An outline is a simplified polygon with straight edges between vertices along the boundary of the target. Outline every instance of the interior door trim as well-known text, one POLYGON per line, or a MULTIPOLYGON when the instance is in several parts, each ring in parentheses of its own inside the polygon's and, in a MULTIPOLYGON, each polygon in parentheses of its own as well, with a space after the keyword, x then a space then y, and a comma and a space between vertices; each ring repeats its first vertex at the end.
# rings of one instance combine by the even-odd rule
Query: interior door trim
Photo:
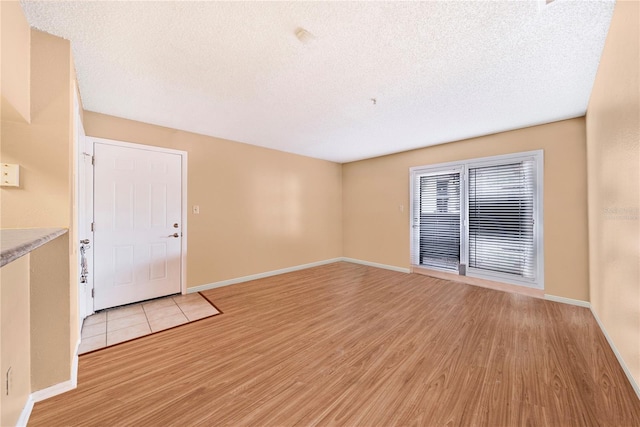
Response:
POLYGON ((180 267, 181 265, 181 292, 183 295, 187 293, 187 284, 186 280, 187 276, 187 238, 188 234, 187 230, 187 212, 187 184, 188 152, 186 151, 135 143, 96 137, 86 136, 93 144, 97 143, 149 151, 166 153, 179 155, 181 158, 181 209, 182 225, 181 254, 180 267))

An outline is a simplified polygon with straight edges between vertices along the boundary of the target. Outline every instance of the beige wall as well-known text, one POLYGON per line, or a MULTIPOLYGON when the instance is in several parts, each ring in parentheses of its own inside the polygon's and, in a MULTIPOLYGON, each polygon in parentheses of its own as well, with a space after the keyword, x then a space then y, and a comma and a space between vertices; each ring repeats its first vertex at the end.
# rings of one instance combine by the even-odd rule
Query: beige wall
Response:
POLYGON ((54 227, 69 227, 71 222, 71 176, 72 170, 70 161, 72 94, 70 85, 72 77, 70 65, 71 57, 70 45, 68 41, 32 29, 31 42, 31 123, 17 121, 3 120, 1 132, 1 157, 3 162, 20 164, 20 188, 1 187, 2 203, 1 217, 3 228, 54 227))
POLYGON ((69 283, 69 268, 63 268, 68 262, 67 252, 69 245, 68 234, 64 234, 31 252, 4 266, 0 271, 1 292, 0 296, 1 318, 1 349, 0 367, 2 374, 2 390, 0 410, 2 426, 15 425, 31 393, 70 380, 72 376, 71 372, 73 349, 67 343, 76 341, 71 329, 77 329, 77 323, 73 323, 69 308, 72 287, 59 285, 69 283), (9 390, 7 394, 6 373, 11 368, 9 390))
POLYGON ((30 377, 31 373, 30 358, 30 323, 29 300, 30 289, 29 270, 29 255, 20 258, 0 269, 0 276, 1 290, 0 294, 1 320, 0 334, 1 340, 0 372, 2 373, 0 404, 1 409, 0 426, 12 426, 16 424, 31 391, 30 377), (9 391, 7 394, 6 373, 11 368, 9 391))
POLYGON ((409 167, 417 166, 540 149, 544 149, 544 181, 545 294, 588 301, 587 223, 586 154, 584 118, 579 118, 507 132, 351 163, 343 165, 343 256, 352 258, 406 268, 410 267, 409 167))
POLYGON ((1 23, 0 27, 1 47, 2 54, 1 61, 1 75, 0 82, 2 97, 2 120, 30 121, 30 58, 29 51, 31 32, 30 28, 23 14, 18 1, 3 1, 0 4, 1 23))
POLYGON ((588 107, 586 122, 587 128, 589 197, 590 270, 591 304, 636 381, 640 385, 640 137, 640 35, 639 31, 640 15, 640 3, 617 1, 614 13, 588 107))
POLYGON ((86 111, 84 115, 86 135, 188 151, 188 206, 200 205, 200 214, 194 215, 189 207, 188 224, 187 283, 191 287, 338 257, 342 253, 341 206, 341 168, 339 164, 200 135, 122 119, 86 111))
MULTIPOLYGON (((3 115, 0 134, 2 142, 0 156, 4 162, 20 164, 20 188, 4 187, 0 189, 2 197, 0 214, 3 228, 61 227, 70 229, 70 234, 31 254, 31 303, 37 308, 31 311, 31 391, 36 391, 71 379, 73 350, 78 339, 76 262, 74 248, 75 236, 73 228, 73 119, 73 81, 75 77, 73 70, 70 42, 35 30, 31 30, 30 45, 20 45, 29 57, 31 69, 29 84, 31 123, 3 115), (38 256, 52 246, 56 249, 45 256, 38 256)), ((4 58, 5 46, 3 42, 2 53, 4 58)))
POLYGON ((66 381, 71 378, 71 362, 76 341, 72 334, 78 327, 77 323, 72 322, 71 312, 77 312, 77 307, 69 308, 71 292, 76 287, 62 286, 70 283, 68 260, 69 234, 65 234, 30 252, 30 302, 31 324, 31 382, 32 390, 37 391, 66 381))

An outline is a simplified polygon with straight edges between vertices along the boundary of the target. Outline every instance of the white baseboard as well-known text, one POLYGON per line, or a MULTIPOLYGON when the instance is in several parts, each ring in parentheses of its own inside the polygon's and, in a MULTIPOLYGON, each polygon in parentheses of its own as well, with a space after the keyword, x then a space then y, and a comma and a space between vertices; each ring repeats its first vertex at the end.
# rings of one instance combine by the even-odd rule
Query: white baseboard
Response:
POLYGON ((79 347, 81 343, 81 335, 79 335, 76 344, 72 361, 71 372, 71 383, 73 384, 73 388, 77 388, 78 368, 79 356, 78 351, 79 353, 79 347))
POLYGON ((408 268, 405 268, 384 264, 356 259, 345 257, 343 257, 339 260, 373 267, 384 269, 405 273, 409 273, 412 271, 408 268))
POLYGON ((608 333, 596 312, 591 305, 590 309, 594 317, 605 337, 616 357, 622 368, 638 397, 640 400, 640 386, 638 385, 621 355, 608 333))
POLYGON ((73 359, 72 357, 71 376, 70 380, 63 382, 41 390, 34 392, 30 394, 18 420, 17 426, 26 426, 35 403, 77 388, 78 366, 78 351, 81 341, 81 337, 79 337, 76 344, 73 359))
POLYGON ((545 299, 551 301, 583 307, 590 308, 591 306, 589 302, 581 300, 574 299, 546 294, 545 293, 544 298, 545 299))
POLYGON ((216 288, 230 285, 264 278, 309 268, 343 261, 379 268, 391 270, 406 273, 410 273, 410 269, 372 262, 343 257, 330 259, 276 270, 226 280, 187 288, 187 293, 193 293, 216 288))
POLYGON ((326 260, 280 269, 231 279, 211 283, 188 288, 187 289, 187 293, 193 293, 216 288, 249 281, 260 279, 277 275, 305 269, 318 266, 342 261, 342 258, 335 258, 326 260))
POLYGON ((46 388, 32 393, 31 396, 32 400, 36 403, 47 399, 66 392, 75 389, 77 385, 74 385, 72 379, 65 381, 46 388))
POLYGON ((32 411, 35 402, 34 401, 32 397, 32 395, 29 395, 26 402, 24 407, 16 424, 17 427, 26 427, 32 411))

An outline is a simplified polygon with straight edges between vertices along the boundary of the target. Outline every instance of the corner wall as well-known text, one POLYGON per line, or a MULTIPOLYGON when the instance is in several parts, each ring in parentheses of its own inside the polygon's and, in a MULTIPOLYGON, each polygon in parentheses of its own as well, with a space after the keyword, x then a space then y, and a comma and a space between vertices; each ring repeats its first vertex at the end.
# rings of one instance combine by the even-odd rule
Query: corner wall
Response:
POLYGON ((2 197, 1 221, 3 228, 63 227, 69 229, 71 221, 71 176, 72 172, 71 157, 71 113, 73 104, 71 86, 71 56, 70 43, 66 40, 35 30, 31 31, 31 123, 3 119, 1 133, 1 157, 3 162, 20 164, 20 188, 4 187, 0 189, 2 197))
POLYGON ((69 302, 72 298, 70 294, 73 287, 60 285, 70 283, 69 268, 60 268, 60 266, 68 266, 67 250, 69 246, 69 234, 65 234, 30 252, 30 291, 31 335, 31 386, 33 391, 37 391, 69 381, 73 375, 71 371, 73 352, 71 343, 75 349, 76 338, 72 337, 72 331, 78 328, 77 323, 73 323, 69 302))
POLYGON ((2 374, 0 402, 0 426, 15 426, 31 392, 31 360, 29 356, 31 351, 30 336, 30 309, 29 274, 30 264, 28 254, 0 268, 0 281, 2 285, 0 291, 0 310, 1 314, 0 331, 1 342, 0 349, 0 370, 2 374), (5 376, 10 369, 10 380, 8 384, 5 376))
POLYGON ((410 215, 409 210, 410 190, 409 167, 419 166, 540 149, 544 149, 544 214, 545 294, 585 301, 589 300, 588 276, 586 159, 585 128, 584 118, 573 119, 415 150, 343 165, 343 203, 344 257, 406 268, 410 267, 410 215))
POLYGON ((0 80, 2 99, 2 118, 17 121, 30 122, 30 58, 29 49, 31 41, 31 31, 18 1, 4 0, 0 2, 1 30, 0 34, 2 55, 1 60, 1 76, 0 80))
POLYGON ((85 110, 84 121, 86 134, 91 136, 188 151, 188 218, 187 287, 193 287, 340 257, 342 252, 341 205, 341 166, 335 163, 143 123, 91 112, 85 110), (200 214, 192 214, 192 205, 199 205, 200 214))
MULTIPOLYGON (((30 300, 33 309, 30 314, 30 353, 21 356, 30 359, 30 374, 26 375, 31 384, 31 394, 71 380, 75 345, 78 339, 77 302, 78 285, 76 279, 77 265, 74 251, 75 241, 73 214, 74 197, 73 190, 73 123, 73 83, 74 77, 70 41, 35 30, 29 30, 30 43, 18 43, 11 48, 20 49, 19 56, 28 58, 31 70, 28 74, 30 122, 3 111, 2 118, 0 156, 3 162, 20 164, 20 186, 0 188, 2 202, 0 217, 3 228, 37 228, 60 227, 69 229, 69 234, 55 242, 53 252, 43 249, 32 253, 30 267, 30 300)), ((4 42, 5 30, 3 26, 2 56, 4 60, 6 46, 4 42)), ((16 20, 25 19, 18 5, 16 20)), ((14 42, 23 38, 11 35, 14 42)), ((3 101, 7 99, 3 85, 3 101)))
POLYGON ((586 115, 589 196, 590 282, 592 307, 638 386, 640 382, 640 153, 640 2, 617 1, 586 115))

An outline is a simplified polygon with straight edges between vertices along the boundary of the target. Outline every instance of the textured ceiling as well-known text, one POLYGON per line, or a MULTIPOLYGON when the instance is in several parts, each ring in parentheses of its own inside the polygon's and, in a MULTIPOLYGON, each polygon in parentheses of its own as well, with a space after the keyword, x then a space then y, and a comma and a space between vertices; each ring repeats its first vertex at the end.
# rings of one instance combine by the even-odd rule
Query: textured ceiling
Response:
POLYGON ((557 0, 545 7, 543 1, 327 2, 245 2, 21 1, 31 26, 71 40, 84 107, 88 110, 339 162, 346 162, 481 135, 580 116, 585 113, 614 6, 612 1, 577 1, 557 0), (302 43, 295 34, 297 29, 304 28, 313 35, 302 43))

